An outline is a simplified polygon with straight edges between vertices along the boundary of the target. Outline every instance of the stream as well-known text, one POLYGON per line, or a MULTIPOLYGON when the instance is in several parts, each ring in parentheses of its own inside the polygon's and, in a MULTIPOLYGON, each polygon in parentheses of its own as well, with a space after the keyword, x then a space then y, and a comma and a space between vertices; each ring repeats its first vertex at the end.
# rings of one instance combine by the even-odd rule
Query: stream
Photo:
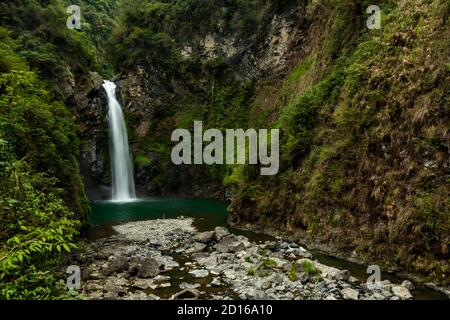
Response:
MULTIPOLYGON (((269 240, 275 240, 270 236, 247 231, 238 230, 230 227, 227 222, 227 203, 209 199, 152 198, 147 198, 124 203, 108 201, 96 201, 91 203, 92 212, 89 218, 90 227, 87 238, 91 241, 108 237, 116 233, 111 226, 132 221, 175 218, 182 216, 194 218, 194 227, 199 231, 206 231, 213 230, 217 226, 223 226, 229 229, 233 234, 242 235, 256 243, 262 243, 269 240)), ((351 275, 363 282, 367 280, 366 267, 330 256, 322 252, 311 250, 314 258, 323 264, 340 269, 348 269, 351 275)), ((447 299, 446 295, 417 284, 415 289, 411 291, 415 299, 425 300, 436 299, 447 299)), ((401 283, 403 279, 393 274, 383 272, 380 279, 386 279, 394 283, 401 283)), ((169 275, 175 281, 174 285, 178 286, 178 282, 187 281, 174 271, 169 275)), ((162 289, 162 298, 169 298, 172 291, 162 289)))

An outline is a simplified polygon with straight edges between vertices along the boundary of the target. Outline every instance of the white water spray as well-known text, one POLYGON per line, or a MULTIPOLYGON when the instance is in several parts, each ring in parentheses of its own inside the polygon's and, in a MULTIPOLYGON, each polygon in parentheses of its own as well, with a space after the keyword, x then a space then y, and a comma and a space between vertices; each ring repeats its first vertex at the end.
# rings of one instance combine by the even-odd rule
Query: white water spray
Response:
POLYGON ((109 110, 108 114, 110 133, 110 146, 111 168, 112 192, 112 201, 131 201, 136 199, 134 183, 133 170, 131 156, 129 149, 127 130, 122 110, 120 105, 116 98, 115 89, 116 91, 116 85, 110 81, 104 80, 103 87, 107 93, 109 110))

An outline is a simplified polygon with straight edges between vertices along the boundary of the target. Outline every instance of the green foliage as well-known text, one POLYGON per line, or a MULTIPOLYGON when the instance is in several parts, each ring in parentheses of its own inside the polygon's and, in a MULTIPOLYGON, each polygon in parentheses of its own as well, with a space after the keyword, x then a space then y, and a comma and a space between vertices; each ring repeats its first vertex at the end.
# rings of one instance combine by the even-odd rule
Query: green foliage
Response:
POLYGON ((0 27, 0 65, 3 71, 0 75, 0 147, 0 230, 0 299, 44 299, 70 297, 55 276, 53 270, 57 261, 62 257, 62 252, 69 252, 75 247, 74 242, 80 224, 77 218, 83 218, 85 198, 79 176, 77 160, 79 146, 75 126, 69 113, 62 103, 53 101, 44 85, 16 52, 19 45, 9 37, 8 32, 0 27), (77 216, 72 212, 68 205, 77 209, 77 216))
POLYGON ((305 272, 312 276, 319 276, 321 273, 321 271, 314 266, 310 261, 304 261, 303 260, 302 267, 304 271, 305 272))
POLYGON ((80 0, 76 1, 58 0, 41 1, 33 0, 28 1, 20 0, 0 3, 0 27, 5 27, 12 31, 11 35, 16 41, 18 53, 27 60, 31 67, 38 71, 40 78, 51 84, 51 89, 63 95, 61 84, 82 79, 90 70, 110 72, 110 68, 101 57, 105 40, 113 23, 112 12, 115 1, 102 1, 80 0), (81 6, 82 20, 82 30, 71 30, 66 27, 66 21, 69 16, 65 9, 71 4, 77 4, 81 6))
POLYGON ((288 276, 289 280, 295 282, 293 281, 297 281, 298 277, 297 276, 297 267, 295 263, 294 263, 291 268, 288 274, 288 276))
POLYGON ((277 267, 277 262, 272 259, 268 259, 266 260, 265 260, 261 266, 261 268, 265 268, 269 269, 277 267))

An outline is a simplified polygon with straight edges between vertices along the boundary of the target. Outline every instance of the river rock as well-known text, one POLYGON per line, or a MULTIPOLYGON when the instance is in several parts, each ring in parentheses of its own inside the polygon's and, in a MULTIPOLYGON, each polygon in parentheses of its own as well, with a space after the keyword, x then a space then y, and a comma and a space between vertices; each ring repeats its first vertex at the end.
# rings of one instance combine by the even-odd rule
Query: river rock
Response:
POLYGON ((408 280, 404 280, 401 285, 407 289, 410 290, 410 291, 415 289, 415 288, 414 284, 410 281, 408 280))
POLYGON ((195 289, 185 289, 177 293, 170 298, 172 300, 197 300, 200 296, 201 295, 199 291, 195 289))
POLYGON ((154 259, 149 257, 145 257, 141 262, 138 267, 138 269, 137 276, 141 278, 152 278, 158 275, 159 273, 159 266, 158 262, 154 259))
POLYGON ((340 291, 344 299, 349 300, 358 300, 359 296, 359 292, 356 290, 349 287, 345 288, 340 291))
POLYGON ((244 244, 236 239, 234 236, 230 235, 221 239, 219 243, 216 246, 217 251, 224 253, 235 253, 244 250, 245 248, 244 244))
POLYGON ((152 281, 145 279, 138 279, 134 281, 133 286, 139 289, 146 290, 146 289, 150 288, 153 283, 152 281))
POLYGON ((297 279, 301 284, 302 282, 302 284, 307 282, 310 278, 309 274, 305 272, 301 272, 297 274, 297 279))
POLYGON ((206 245, 202 243, 199 242, 195 242, 194 245, 185 251, 188 254, 196 253, 201 252, 206 248, 206 245))
POLYGON ((119 256, 120 257, 115 257, 108 265, 106 269, 104 270, 104 274, 108 276, 114 273, 118 273, 126 271, 129 269, 129 263, 127 258, 119 256))
POLYGON ((221 281, 220 282, 220 278, 216 277, 216 279, 215 277, 211 283, 212 286, 219 287, 223 285, 221 281))
POLYGON ((412 297, 412 296, 408 289, 402 286, 393 286, 391 289, 392 293, 396 296, 402 299, 411 299, 412 297))
POLYGON ((199 263, 205 267, 205 268, 209 270, 213 269, 217 266, 218 262, 217 256, 213 255, 210 256, 201 260, 200 261, 199 263))
POLYGON ((209 271, 204 269, 196 269, 198 270, 194 270, 189 273, 195 278, 203 278, 208 276, 209 275, 209 271))
POLYGON ((338 280, 344 281, 348 281, 350 277, 350 272, 348 270, 344 269, 345 270, 341 270, 337 273, 336 278, 338 280))
POLYGON ((184 282, 179 285, 179 287, 182 289, 195 289, 201 287, 201 285, 199 284, 191 284, 184 282))
POLYGON ((199 242, 204 243, 208 243, 212 240, 215 235, 215 232, 213 231, 209 231, 205 232, 197 233, 198 234, 194 235, 193 240, 199 242))
POLYGON ((219 241, 226 236, 230 234, 230 233, 227 228, 221 226, 217 226, 214 231, 216 240, 219 241))

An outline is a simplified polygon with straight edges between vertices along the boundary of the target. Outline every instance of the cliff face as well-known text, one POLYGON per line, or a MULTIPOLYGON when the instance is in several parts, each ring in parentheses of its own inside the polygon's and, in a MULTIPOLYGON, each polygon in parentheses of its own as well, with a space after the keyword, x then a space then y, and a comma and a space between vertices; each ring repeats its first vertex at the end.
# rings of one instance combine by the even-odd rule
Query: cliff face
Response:
MULTIPOLYGON (((138 193, 142 195, 172 195, 194 197, 209 197, 224 198, 225 190, 222 180, 230 168, 195 166, 174 166, 170 159, 170 150, 173 145, 170 141, 172 131, 180 127, 192 127, 194 120, 203 120, 206 127, 237 128, 247 127, 249 101, 252 95, 254 83, 263 78, 276 79, 286 74, 290 63, 295 57, 302 42, 301 31, 307 23, 303 17, 305 12, 305 4, 292 2, 286 8, 278 9, 269 5, 257 7, 263 17, 257 27, 239 29, 230 31, 226 26, 227 22, 221 17, 214 17, 215 28, 200 29, 175 42, 176 49, 179 53, 176 62, 176 68, 167 67, 165 64, 142 59, 116 77, 128 121, 130 138, 136 166, 136 181, 138 193), (229 121, 224 119, 230 116, 229 121)), ((169 36, 176 39, 181 35, 174 33, 169 36)), ((218 4, 216 10, 224 10, 218 4)))

